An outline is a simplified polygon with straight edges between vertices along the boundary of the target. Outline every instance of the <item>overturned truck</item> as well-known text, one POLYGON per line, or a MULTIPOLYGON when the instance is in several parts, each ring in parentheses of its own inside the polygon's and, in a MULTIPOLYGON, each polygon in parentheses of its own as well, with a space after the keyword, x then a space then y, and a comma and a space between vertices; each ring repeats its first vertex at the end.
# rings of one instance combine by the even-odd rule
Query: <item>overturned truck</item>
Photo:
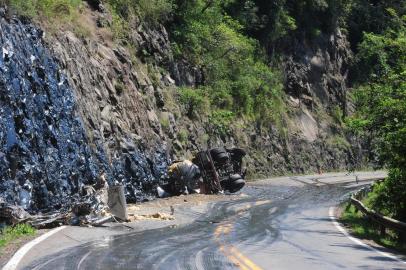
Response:
POLYGON ((158 187, 158 197, 166 197, 175 195, 195 193, 212 194, 221 193, 225 191, 234 193, 242 189, 245 184, 245 180, 246 170, 243 166, 243 159, 246 154, 244 150, 240 148, 215 148, 197 152, 192 160, 176 161, 168 168, 168 173, 169 177, 163 184, 158 187))

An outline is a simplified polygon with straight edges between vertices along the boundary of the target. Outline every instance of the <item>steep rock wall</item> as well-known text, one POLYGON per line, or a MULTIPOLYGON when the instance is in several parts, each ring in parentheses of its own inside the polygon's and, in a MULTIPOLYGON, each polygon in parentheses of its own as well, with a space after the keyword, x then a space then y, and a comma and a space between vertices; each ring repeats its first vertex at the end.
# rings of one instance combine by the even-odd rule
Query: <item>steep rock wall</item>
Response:
POLYGON ((154 197, 153 187, 161 177, 165 176, 168 159, 159 134, 159 125, 147 106, 132 88, 131 82, 137 82, 135 73, 126 73, 125 58, 119 51, 96 46, 97 53, 91 55, 99 55, 104 59, 99 62, 94 58, 88 58, 86 53, 93 53, 77 46, 82 43, 68 33, 62 37, 66 48, 60 52, 65 55, 73 54, 73 58, 60 56, 58 62, 44 45, 43 32, 31 24, 23 23, 16 18, 10 18, 1 9, 0 24, 0 46, 2 50, 0 57, 0 159, 0 199, 13 204, 17 204, 32 212, 53 210, 68 206, 74 201, 79 199, 85 185, 101 186, 103 177, 110 183, 123 183, 126 187, 128 201, 140 201, 154 197), (108 80, 122 78, 122 89, 108 80), (62 70, 67 65, 70 69, 62 70), (126 91, 129 87, 131 92, 126 91))
POLYGON ((19 204, 32 211, 53 209, 66 206, 78 198, 84 185, 98 185, 104 176, 110 184, 122 183, 126 186, 127 200, 133 203, 155 197, 154 186, 166 178, 166 166, 174 159, 190 158, 193 153, 206 147, 225 146, 239 146, 247 149, 247 166, 251 177, 345 169, 361 156, 357 143, 345 134, 340 124, 327 113, 337 107, 346 112, 346 75, 350 52, 344 36, 338 31, 312 44, 296 41, 294 46, 286 50, 285 68, 288 113, 282 127, 271 126, 269 130, 240 118, 231 127, 228 135, 220 136, 212 132, 207 118, 189 119, 177 95, 177 85, 198 85, 202 80, 202 72, 185 61, 175 61, 172 55, 169 37, 163 26, 149 26, 137 21, 133 21, 131 38, 136 47, 127 48, 117 45, 107 33, 109 29, 99 24, 100 18, 108 16, 103 12, 86 9, 87 26, 92 34, 81 39, 71 31, 49 34, 44 40, 42 32, 31 24, 23 24, 17 19, 7 20, 3 12, 1 19, 1 45, 3 52, 0 64, 1 88, 1 133, 0 196, 9 202, 19 204))

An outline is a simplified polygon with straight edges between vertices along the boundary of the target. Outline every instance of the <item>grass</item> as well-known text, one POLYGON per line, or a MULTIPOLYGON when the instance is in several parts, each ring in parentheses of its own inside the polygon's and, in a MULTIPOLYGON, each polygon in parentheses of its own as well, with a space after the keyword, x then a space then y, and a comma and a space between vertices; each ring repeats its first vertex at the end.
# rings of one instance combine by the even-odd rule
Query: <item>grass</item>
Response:
POLYGON ((343 135, 341 135, 335 134, 337 135, 330 136, 327 140, 327 144, 331 146, 342 150, 346 150, 351 148, 351 145, 343 135))
POLYGON ((184 144, 187 142, 189 136, 189 132, 185 129, 181 129, 178 133, 178 138, 181 143, 184 144))
POLYGON ((393 249, 406 254, 406 243, 399 242, 396 233, 386 228, 386 232, 385 236, 381 236, 379 226, 368 220, 361 212, 357 211, 355 207, 351 204, 347 204, 344 208, 340 220, 345 226, 350 228, 350 232, 358 238, 371 240, 378 244, 388 248, 393 249))
POLYGON ((1 230, 0 233, 0 251, 8 244, 22 237, 27 236, 31 236, 36 234, 36 229, 26 224, 18 224, 18 225, 10 227, 6 227, 1 230))

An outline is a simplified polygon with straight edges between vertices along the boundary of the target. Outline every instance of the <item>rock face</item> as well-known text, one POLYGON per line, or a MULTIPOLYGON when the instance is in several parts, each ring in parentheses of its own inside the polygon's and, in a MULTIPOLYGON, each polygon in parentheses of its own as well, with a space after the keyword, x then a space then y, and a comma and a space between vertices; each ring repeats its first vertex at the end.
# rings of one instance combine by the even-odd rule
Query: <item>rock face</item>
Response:
POLYGON ((346 111, 347 91, 346 83, 349 64, 352 57, 349 43, 338 28, 331 35, 321 34, 318 38, 311 42, 295 39, 290 43, 294 45, 289 47, 283 51, 287 55, 285 62, 286 90, 287 94, 299 99, 309 107, 322 106, 328 110, 335 106, 339 106, 342 110, 346 111))
POLYGON ((176 86, 195 86, 203 83, 202 71, 183 60, 173 60, 169 38, 163 26, 150 27, 139 22, 134 22, 131 39, 136 46, 132 50, 117 45, 106 35, 107 27, 99 21, 108 18, 106 11, 85 9, 92 35, 81 39, 68 30, 43 38, 42 31, 30 24, 24 24, 16 18, 8 20, 2 15, 0 23, 0 46, 2 50, 0 63, 0 196, 10 203, 22 205, 31 212, 56 209, 66 206, 80 196, 84 185, 97 185, 105 177, 110 184, 121 183, 126 186, 126 195, 129 202, 138 202, 155 197, 154 186, 166 177, 166 168, 172 159, 187 158, 200 149, 219 146, 237 146, 247 149, 247 166, 251 177, 345 169, 357 156, 350 137, 345 136, 339 124, 326 115, 336 107, 346 111, 346 66, 350 58, 350 51, 344 37, 339 31, 310 45, 298 41, 286 54, 285 66, 288 116, 282 127, 272 127, 266 130, 241 119, 231 127, 227 135, 219 136, 211 131, 206 118, 188 119, 185 109, 177 100, 176 86))
MULTIPOLYGON (((66 62, 60 61, 69 70, 66 74, 43 45, 42 31, 30 24, 24 24, 16 18, 8 20, 3 16, 0 20, 0 46, 2 50, 0 57, 0 181, 0 197, 13 204, 18 204, 31 211, 59 209, 80 196, 84 185, 96 185, 104 173, 110 185, 115 182, 124 183, 127 188, 127 196, 130 201, 140 201, 153 197, 152 186, 165 174, 167 162, 164 144, 160 144, 159 150, 153 151, 159 139, 159 124, 155 118, 143 117, 148 110, 132 83, 138 74, 126 73, 127 59, 118 48, 114 50, 96 46, 95 51, 88 51, 81 48, 77 39, 69 34, 63 36, 63 41, 69 49, 61 52, 67 55, 76 54, 74 58, 70 58, 66 62), (103 60, 87 57, 86 52, 98 54, 103 60), (72 91, 71 84, 76 87, 77 92, 72 91)), ((148 88, 148 83, 141 81, 141 86, 148 88)))
POLYGON ((81 187, 85 184, 92 184, 96 178, 98 167, 88 146, 81 120, 75 112, 75 99, 66 79, 49 53, 42 43, 42 32, 30 24, 26 25, 15 19, 8 21, 3 17, 0 17, 0 46, 2 50, 0 57, 0 151, 0 196, 10 203, 15 203, 32 210, 47 209, 63 206, 71 195, 80 193, 81 187))
POLYGON ((105 155, 108 166, 102 168, 110 183, 117 181, 131 184, 127 186, 128 198, 132 201, 137 198, 142 200, 143 194, 140 190, 147 190, 151 191, 157 180, 165 176, 166 167, 168 162, 165 143, 160 124, 153 105, 144 100, 146 95, 154 96, 155 90, 151 81, 141 70, 136 70, 130 60, 131 58, 123 47, 111 48, 91 40, 86 46, 83 41, 77 38, 70 32, 65 32, 52 41, 51 48, 68 77, 77 98, 77 109, 82 118, 90 145, 105 155))

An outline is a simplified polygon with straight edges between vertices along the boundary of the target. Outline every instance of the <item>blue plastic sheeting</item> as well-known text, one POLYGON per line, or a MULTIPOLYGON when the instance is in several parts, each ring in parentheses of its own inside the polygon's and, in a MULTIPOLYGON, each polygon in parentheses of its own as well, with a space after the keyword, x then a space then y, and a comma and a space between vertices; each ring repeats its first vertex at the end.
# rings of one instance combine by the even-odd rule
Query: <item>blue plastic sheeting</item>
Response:
POLYGON ((30 24, 23 23, 16 18, 6 19, 3 11, 1 11, 0 24, 0 196, 9 203, 20 205, 31 212, 58 210, 67 207, 74 201, 80 200, 80 194, 84 185, 95 185, 100 178, 100 174, 105 174, 109 183, 118 182, 126 186, 127 201, 143 201, 154 197, 154 188, 160 178, 164 177, 168 161, 164 149, 153 152, 152 157, 147 155, 144 150, 137 146, 130 150, 122 151, 109 163, 100 140, 92 143, 97 146, 92 148, 86 137, 82 122, 75 110, 75 98, 66 78, 49 52, 43 45, 42 31, 30 24))

